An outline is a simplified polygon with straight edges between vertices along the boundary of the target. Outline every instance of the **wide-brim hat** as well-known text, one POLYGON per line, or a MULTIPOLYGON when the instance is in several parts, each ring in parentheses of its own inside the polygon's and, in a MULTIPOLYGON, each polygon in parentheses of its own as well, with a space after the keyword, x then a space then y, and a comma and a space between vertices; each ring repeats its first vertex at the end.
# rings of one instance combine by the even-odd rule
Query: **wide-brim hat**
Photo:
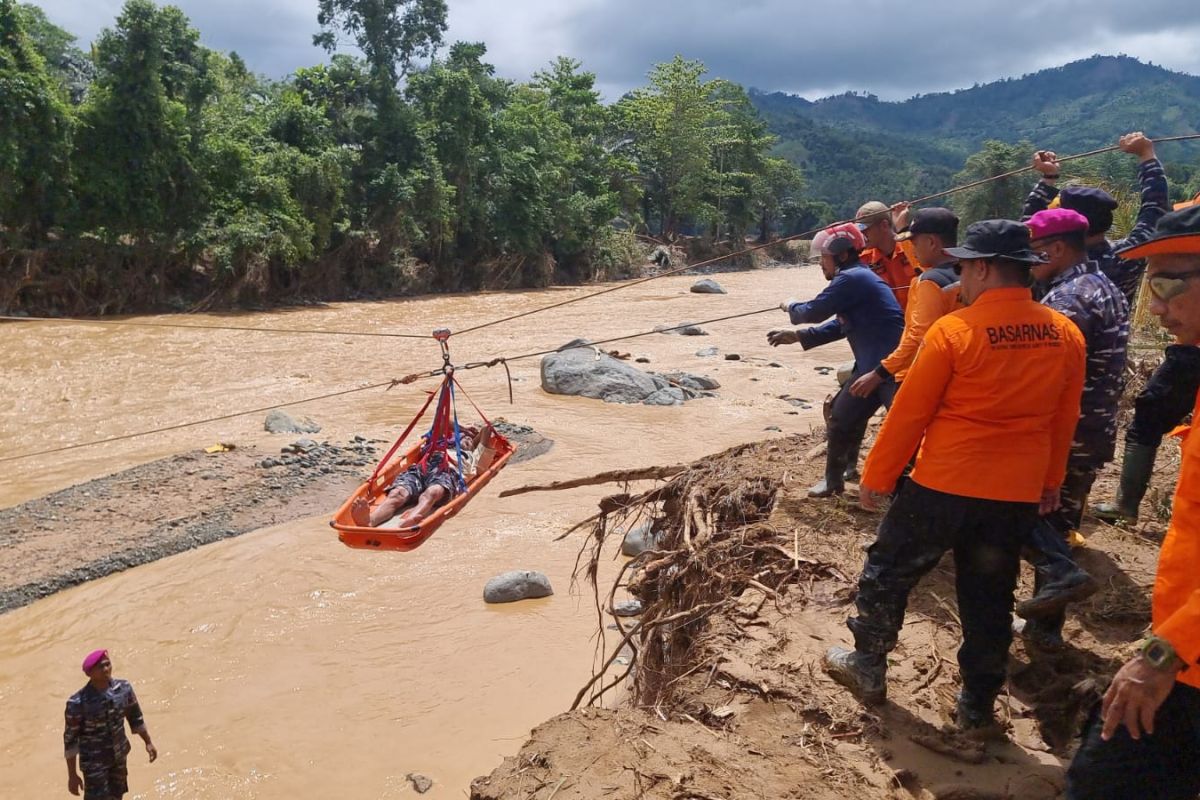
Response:
POLYGON ((999 258, 1027 265, 1043 264, 1048 260, 1044 255, 1033 250, 1030 246, 1030 231, 1026 225, 1010 220, 985 220, 971 224, 968 228, 961 247, 945 248, 945 253, 959 260, 999 258))
POLYGON ((1200 204, 1185 207, 1167 214, 1160 219, 1152 238, 1141 244, 1119 250, 1117 254, 1121 259, 1132 260, 1161 255, 1190 254, 1200 255, 1200 204))

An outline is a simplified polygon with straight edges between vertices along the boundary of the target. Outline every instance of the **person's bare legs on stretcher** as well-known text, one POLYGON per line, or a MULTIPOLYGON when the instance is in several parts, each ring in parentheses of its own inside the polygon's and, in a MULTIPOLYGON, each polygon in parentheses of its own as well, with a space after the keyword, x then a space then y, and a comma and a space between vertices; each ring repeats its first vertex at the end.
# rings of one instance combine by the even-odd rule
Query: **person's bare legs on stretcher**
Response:
MULTIPOLYGON (((458 493, 457 470, 445 451, 434 454, 424 466, 415 464, 397 475, 386 491, 386 498, 372 509, 366 497, 357 497, 351 505, 350 511, 355 524, 364 527, 378 527, 400 514, 396 527, 405 528, 415 526, 425 519, 437 508, 458 493), (410 508, 403 510, 415 499, 415 504, 410 508)), ((479 439, 479 429, 470 426, 461 428, 461 447, 465 461, 469 461, 479 439)), ((463 472, 470 481, 469 464, 464 464, 463 472)))

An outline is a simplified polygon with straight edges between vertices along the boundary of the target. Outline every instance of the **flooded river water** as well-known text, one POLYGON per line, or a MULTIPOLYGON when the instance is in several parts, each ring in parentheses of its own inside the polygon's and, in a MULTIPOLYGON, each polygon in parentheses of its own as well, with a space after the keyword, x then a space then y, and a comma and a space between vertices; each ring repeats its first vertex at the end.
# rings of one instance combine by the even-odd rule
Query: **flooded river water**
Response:
MULTIPOLYGON (((510 407, 502 368, 463 373, 461 382, 488 413, 531 426, 557 443, 548 455, 510 467, 464 512, 413 554, 380 554, 349 550, 338 543, 323 516, 266 529, 96 580, 0 617, 0 796, 42 799, 67 795, 61 743, 63 702, 85 682, 77 663, 93 647, 110 647, 116 674, 134 682, 161 757, 151 766, 135 737, 129 798, 386 798, 415 796, 404 775, 417 771, 435 780, 428 797, 464 797, 469 781, 517 750, 533 726, 567 708, 592 669, 597 622, 589 591, 571 591, 571 573, 580 539, 553 542, 561 531, 591 514, 610 486, 497 499, 502 489, 622 468, 690 461, 741 442, 810 429, 834 380, 812 368, 848 360, 844 342, 806 353, 797 346, 772 351, 764 333, 787 322, 781 311, 712 325, 707 337, 655 335, 611 346, 652 359, 649 369, 711 375, 721 382, 720 396, 670 408, 613 405, 541 392, 536 358, 512 364, 516 403, 510 407), (513 568, 546 571, 558 592, 552 598, 502 607, 486 607, 480 595, 488 577, 513 568), (813 401, 805 411, 777 398, 783 393, 813 401), (696 355, 708 346, 720 348, 715 358, 696 355)), ((16 454, 316 395, 439 366, 438 347, 431 341, 30 323, 0 326, 0 453, 16 454)), ((729 295, 689 295, 690 277, 668 278, 451 340, 454 357, 460 363, 557 346, 579 335, 597 339, 766 307, 789 296, 810 297, 825 283, 816 267, 719 275, 729 295)), ((176 323, 425 333, 440 325, 460 328, 582 294, 586 288, 452 296, 249 314, 151 318, 176 323)), ((0 505, 8 505, 159 457, 221 441, 279 447, 255 416, 2 465, 0 505)), ((322 423, 320 438, 343 442, 355 433, 389 439, 407 422, 423 395, 420 384, 330 400, 291 410, 322 423)))

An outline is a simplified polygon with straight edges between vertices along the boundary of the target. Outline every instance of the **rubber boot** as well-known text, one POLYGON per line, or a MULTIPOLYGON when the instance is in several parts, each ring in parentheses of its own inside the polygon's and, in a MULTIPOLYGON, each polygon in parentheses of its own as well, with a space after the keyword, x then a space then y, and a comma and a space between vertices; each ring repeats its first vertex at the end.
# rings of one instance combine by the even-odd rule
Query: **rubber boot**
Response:
MULTIPOLYGON (((1080 601, 1094 594, 1099 588, 1098 582, 1085 571, 1077 567, 1057 576, 1047 576, 1042 580, 1038 580, 1035 594, 1032 598, 1017 605, 1015 610, 1018 616, 1027 619, 1049 620, 1062 614, 1070 603, 1080 601)), ((1038 579, 1043 577, 1039 566, 1038 579)))
POLYGON ((843 472, 843 481, 851 483, 857 483, 862 479, 858 467, 861 446, 862 442, 859 439, 853 446, 847 457, 847 464, 843 472))
POLYGON ((848 689, 866 705, 877 705, 886 701, 886 655, 871 655, 844 648, 835 647, 829 649, 823 658, 822 665, 831 678, 848 689))
POLYGON ((985 702, 973 698, 964 691, 960 691, 957 697, 954 718, 955 724, 962 733, 973 739, 984 740, 1003 738, 1004 732, 994 715, 994 698, 990 698, 985 702))
POLYGON ((1136 522, 1140 504, 1147 490, 1152 474, 1158 447, 1126 441, 1123 462, 1116 502, 1099 504, 1093 508, 1094 515, 1099 519, 1110 522, 1136 522))
POLYGON ((827 436, 827 446, 825 476, 823 480, 809 488, 808 493, 809 498, 825 498, 845 493, 845 481, 844 474, 851 449, 855 447, 855 440, 834 427, 830 427, 827 436))

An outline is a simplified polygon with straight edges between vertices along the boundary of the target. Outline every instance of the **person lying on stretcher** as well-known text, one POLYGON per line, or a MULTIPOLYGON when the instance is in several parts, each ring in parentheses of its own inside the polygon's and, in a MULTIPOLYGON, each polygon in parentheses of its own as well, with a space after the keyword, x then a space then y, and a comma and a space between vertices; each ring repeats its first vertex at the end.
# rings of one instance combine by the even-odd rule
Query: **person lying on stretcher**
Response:
MULTIPOLYGON (((397 528, 407 528, 417 525, 426 518, 438 507, 447 502, 462 490, 457 467, 447 452, 456 450, 452 441, 449 448, 433 453, 424 464, 418 463, 399 473, 385 491, 386 498, 373 509, 365 497, 357 497, 351 505, 351 515, 356 525, 364 527, 379 527, 400 513, 397 528), (410 503, 414 503, 411 508, 404 510, 410 503)), ((480 455, 475 452, 482 439, 479 428, 464 425, 460 430, 463 465, 463 480, 469 483, 476 474, 480 455)))

